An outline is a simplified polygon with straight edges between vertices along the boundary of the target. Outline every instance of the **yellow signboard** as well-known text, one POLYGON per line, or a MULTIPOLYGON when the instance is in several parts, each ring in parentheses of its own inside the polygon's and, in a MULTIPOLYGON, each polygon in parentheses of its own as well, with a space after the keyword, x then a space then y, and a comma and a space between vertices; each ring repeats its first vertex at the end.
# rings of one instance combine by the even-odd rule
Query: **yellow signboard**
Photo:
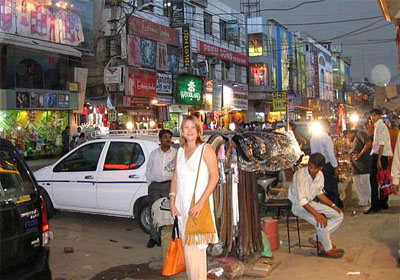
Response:
POLYGON ((286 93, 274 93, 273 96, 272 104, 272 108, 274 112, 281 112, 286 110, 286 106, 287 98, 286 93))

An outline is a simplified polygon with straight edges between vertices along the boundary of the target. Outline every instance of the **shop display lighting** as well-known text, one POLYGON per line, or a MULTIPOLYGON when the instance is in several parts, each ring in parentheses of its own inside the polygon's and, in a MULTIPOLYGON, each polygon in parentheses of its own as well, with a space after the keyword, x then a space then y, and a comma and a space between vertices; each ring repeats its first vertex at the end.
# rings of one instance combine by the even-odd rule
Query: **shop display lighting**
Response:
POLYGON ((152 120, 151 122, 150 120, 149 126, 150 124, 150 128, 154 128, 156 124, 156 122, 152 120))
POLYGON ((351 114, 350 118, 350 122, 355 124, 359 122, 360 118, 360 116, 356 113, 352 113, 354 114, 351 114))
POLYGON ((316 121, 312 122, 309 128, 311 134, 316 136, 320 135, 323 131, 323 128, 320 122, 316 121))
POLYGON ((134 126, 132 122, 128 122, 126 125, 126 127, 128 130, 132 130, 134 126))
POLYGON ((22 129, 21 125, 20 127, 19 125, 16 129, 19 131, 22 129))
POLYGON ((151 102, 152 105, 154 105, 158 104, 158 100, 157 99, 153 99, 151 102))
POLYGON ((74 6, 73 4, 68 4, 68 2, 66 1, 60 1, 55 4, 56 6, 56 7, 64 9, 71 8, 75 7, 74 6))

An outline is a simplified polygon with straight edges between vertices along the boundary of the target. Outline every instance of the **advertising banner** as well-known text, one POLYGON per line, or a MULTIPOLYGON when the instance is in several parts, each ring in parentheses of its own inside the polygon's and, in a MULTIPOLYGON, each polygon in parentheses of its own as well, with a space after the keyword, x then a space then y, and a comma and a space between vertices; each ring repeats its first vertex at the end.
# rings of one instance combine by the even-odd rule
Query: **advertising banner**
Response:
POLYGON ((248 56, 233 52, 227 49, 226 49, 213 45, 200 41, 199 44, 199 51, 200 53, 205 55, 217 57, 224 60, 237 64, 245 66, 247 66, 249 61, 248 56))
POLYGON ((172 105, 173 101, 173 100, 172 96, 159 96, 159 95, 155 98, 157 98, 158 104, 159 105, 172 105))
POLYGON ((67 9, 58 7, 50 1, 18 0, 2 0, 0 3, 0 31, 42 40, 57 43, 61 43, 66 45, 77 46, 84 41, 83 29, 79 15, 73 11, 73 7, 67 9))
POLYGON ((237 20, 230 20, 227 22, 226 31, 227 41, 231 43, 236 43, 237 45, 240 41, 240 31, 237 20))
POLYGON ((149 71, 140 69, 129 68, 127 72, 126 87, 125 95, 129 96, 132 95, 141 96, 145 96, 149 97, 156 96, 156 72, 149 71))
POLYGON ((189 24, 185 24, 182 29, 182 33, 183 61, 183 66, 186 67, 190 67, 191 65, 191 45, 190 32, 190 28, 189 24))
POLYGON ((233 109, 236 110, 248 110, 248 86, 244 84, 234 84, 233 87, 233 109))
POLYGON ((319 97, 319 70, 318 57, 318 53, 314 53, 313 61, 314 63, 313 67, 314 69, 314 79, 313 83, 314 87, 314 96, 312 97, 319 97))
POLYGON ((159 70, 163 71, 167 71, 167 60, 168 58, 167 45, 163 43, 157 43, 157 50, 156 65, 156 69, 159 70))
POLYGON ((190 0, 190 2, 194 3, 203 7, 207 7, 208 5, 208 0, 190 0))
POLYGON ((150 101, 148 97, 138 96, 124 96, 123 99, 123 106, 129 108, 139 108, 144 109, 150 107, 150 101))
POLYGON ((157 73, 157 80, 156 93, 159 94, 159 93, 164 94, 172 94, 172 75, 170 74, 157 73))
POLYGON ((139 67, 141 64, 141 59, 140 42, 140 38, 136 36, 130 35, 128 35, 128 63, 130 66, 134 66, 139 67))
POLYGON ((132 35, 136 35, 142 38, 153 40, 175 46, 179 46, 179 33, 177 30, 152 22, 148 20, 133 16, 128 17, 128 24, 127 28, 128 30, 128 34, 132 35))
POLYGON ((154 69, 155 68, 156 60, 156 49, 157 45, 155 41, 148 40, 144 39, 141 39, 140 44, 141 65, 141 66, 154 69))
POLYGON ((173 28, 182 27, 184 24, 184 0, 170 0, 170 4, 172 5, 171 26, 173 28))
POLYGON ((223 85, 223 108, 226 109, 232 109, 234 104, 233 102, 234 98, 233 94, 233 90, 231 86, 232 85, 223 85))
POLYGON ((263 49, 262 34, 249 34, 249 56, 262 56, 263 54, 263 49))
POLYGON ((117 84, 122 83, 122 74, 123 72, 122 67, 109 67, 104 69, 104 83, 107 84, 117 84))
POLYGON ((187 75, 183 75, 178 78, 178 83, 176 99, 176 104, 199 105, 203 105, 203 95, 202 97, 203 89, 203 80, 198 77, 187 75))
POLYGON ((169 45, 167 46, 168 58, 168 71, 174 73, 178 72, 179 68, 179 63, 180 53, 178 48, 169 45))

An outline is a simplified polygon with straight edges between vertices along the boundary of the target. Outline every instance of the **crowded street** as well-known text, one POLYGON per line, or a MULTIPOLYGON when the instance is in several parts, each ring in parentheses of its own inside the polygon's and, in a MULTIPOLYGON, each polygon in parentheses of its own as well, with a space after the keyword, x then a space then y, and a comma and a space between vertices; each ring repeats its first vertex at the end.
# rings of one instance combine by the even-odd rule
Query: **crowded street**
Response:
POLYGON ((400 280, 400 0, 4 0, 0 1, 0 280, 64 280, 207 279, 336 280, 400 280))

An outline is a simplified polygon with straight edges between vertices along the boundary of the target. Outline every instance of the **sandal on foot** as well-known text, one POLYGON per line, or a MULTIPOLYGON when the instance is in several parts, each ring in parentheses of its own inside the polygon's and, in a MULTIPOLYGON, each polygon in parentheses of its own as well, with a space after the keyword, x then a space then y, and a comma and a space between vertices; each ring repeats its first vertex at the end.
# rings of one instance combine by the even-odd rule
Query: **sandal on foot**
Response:
POLYGON ((320 256, 322 257, 338 259, 338 258, 342 258, 344 254, 340 252, 336 249, 331 249, 331 250, 323 252, 322 252, 320 256))

